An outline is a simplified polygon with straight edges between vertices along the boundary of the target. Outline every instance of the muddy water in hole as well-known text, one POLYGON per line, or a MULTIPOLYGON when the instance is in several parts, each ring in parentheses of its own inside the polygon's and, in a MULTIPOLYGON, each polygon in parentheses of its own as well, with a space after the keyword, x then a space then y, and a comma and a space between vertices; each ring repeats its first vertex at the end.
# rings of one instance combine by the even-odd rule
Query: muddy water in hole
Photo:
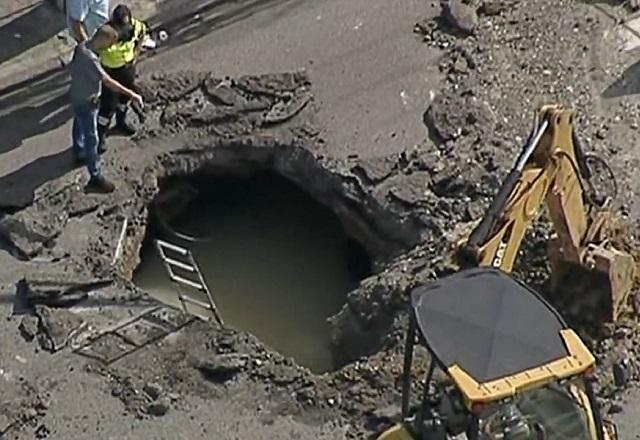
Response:
MULTIPOLYGON (((337 312, 346 300, 346 296, 368 272, 370 262, 361 247, 346 237, 338 220, 333 214, 288 180, 272 174, 261 174, 247 179, 202 177, 196 182, 202 193, 171 225, 176 231, 208 239, 204 242, 191 243, 172 237, 162 228, 157 228, 156 235, 191 249, 203 272, 226 325, 236 329, 251 332, 272 348, 317 372, 329 371, 335 367, 329 348, 329 329, 325 319, 337 312)), ((135 275, 136 284, 161 300, 175 306, 179 305, 173 286, 168 280, 154 247, 148 243, 143 250, 142 262, 135 275)))

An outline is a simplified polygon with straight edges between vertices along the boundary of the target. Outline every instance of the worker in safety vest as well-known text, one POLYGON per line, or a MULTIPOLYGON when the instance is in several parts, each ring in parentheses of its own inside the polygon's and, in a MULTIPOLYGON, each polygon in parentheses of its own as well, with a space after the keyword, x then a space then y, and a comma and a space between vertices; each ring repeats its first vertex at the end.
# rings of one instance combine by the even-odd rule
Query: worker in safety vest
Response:
MULTIPOLYGON (((110 25, 118 30, 120 38, 118 42, 110 47, 100 52, 100 60, 103 67, 110 76, 126 87, 136 91, 135 81, 136 73, 135 62, 141 50, 141 45, 148 32, 148 26, 141 21, 133 18, 128 7, 121 4, 116 7, 112 14, 110 25)), ((116 128, 120 133, 130 136, 134 134, 136 130, 127 122, 126 116, 130 99, 124 95, 119 95, 107 89, 102 93, 98 118, 99 152, 103 153, 105 149, 105 138, 111 124, 114 112, 116 116, 116 128)))

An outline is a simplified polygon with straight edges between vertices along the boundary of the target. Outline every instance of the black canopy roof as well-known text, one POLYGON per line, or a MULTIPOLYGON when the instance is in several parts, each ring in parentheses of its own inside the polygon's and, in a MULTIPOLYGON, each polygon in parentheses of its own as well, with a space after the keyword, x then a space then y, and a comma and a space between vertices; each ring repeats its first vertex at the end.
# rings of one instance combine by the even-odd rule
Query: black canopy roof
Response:
POLYGON ((569 355, 559 332, 567 326, 557 312, 535 292, 498 269, 488 268, 472 268, 415 289, 412 293, 412 303, 418 325, 429 349, 444 367, 448 368, 456 364, 480 383, 486 382, 549 363, 569 355))

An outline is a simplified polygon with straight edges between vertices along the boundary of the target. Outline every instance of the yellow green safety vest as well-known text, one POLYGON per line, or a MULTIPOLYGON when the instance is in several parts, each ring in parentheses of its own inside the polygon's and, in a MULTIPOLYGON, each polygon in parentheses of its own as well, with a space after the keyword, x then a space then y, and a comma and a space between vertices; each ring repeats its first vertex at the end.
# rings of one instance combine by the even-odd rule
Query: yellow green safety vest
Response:
POLYGON ((100 52, 100 58, 101 64, 105 67, 113 69, 122 67, 133 61, 136 55, 136 48, 140 41, 147 31, 147 26, 142 22, 131 17, 131 23, 134 29, 133 36, 130 40, 121 42, 119 42, 100 52))

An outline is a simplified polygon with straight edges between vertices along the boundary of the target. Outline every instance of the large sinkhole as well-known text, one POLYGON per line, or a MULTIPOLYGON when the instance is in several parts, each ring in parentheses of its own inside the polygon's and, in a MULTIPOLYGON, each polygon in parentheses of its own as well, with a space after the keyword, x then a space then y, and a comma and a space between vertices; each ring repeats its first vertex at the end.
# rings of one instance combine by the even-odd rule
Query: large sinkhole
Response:
POLYGON ((330 371, 338 367, 332 356, 327 318, 337 313, 346 300, 346 296, 371 270, 371 259, 362 246, 346 234, 336 215, 291 181, 273 172, 260 172, 245 176, 196 175, 185 178, 171 178, 162 183, 160 192, 151 210, 150 223, 142 250, 142 261, 134 275, 134 283, 161 301, 180 308, 175 288, 168 278, 153 242, 156 237, 191 250, 199 265, 226 326, 253 334, 273 349, 318 373, 330 371))

